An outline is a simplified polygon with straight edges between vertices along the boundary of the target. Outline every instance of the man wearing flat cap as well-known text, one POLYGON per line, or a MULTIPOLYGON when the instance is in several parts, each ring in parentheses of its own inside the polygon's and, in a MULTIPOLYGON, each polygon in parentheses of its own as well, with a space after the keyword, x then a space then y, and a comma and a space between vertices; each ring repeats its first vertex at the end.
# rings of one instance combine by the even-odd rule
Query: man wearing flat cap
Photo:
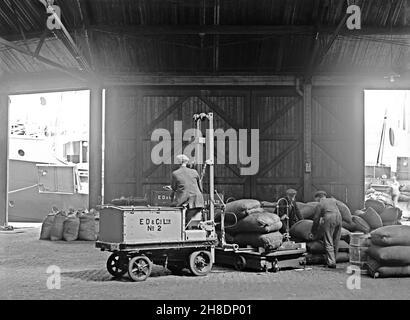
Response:
POLYGON ((336 258, 338 250, 338 245, 341 237, 342 217, 337 205, 337 200, 333 198, 327 198, 327 195, 325 191, 317 191, 314 196, 316 202, 318 202, 315 213, 311 232, 314 238, 318 240, 323 232, 323 238, 326 254, 326 263, 328 268, 336 268, 336 258), (320 223, 321 218, 324 222, 320 223))
POLYGON ((296 199, 297 191, 294 189, 288 189, 284 198, 279 199, 277 204, 278 208, 278 214, 281 219, 283 225, 280 231, 281 233, 285 233, 289 234, 289 229, 297 222, 304 219, 303 218, 298 208, 296 203, 296 199))
POLYGON ((180 162, 180 167, 172 173, 172 178, 171 187, 173 191, 171 198, 174 206, 187 206, 186 219, 186 225, 192 220, 201 220, 202 210, 204 207, 204 199, 202 193, 203 192, 202 185, 198 172, 194 169, 188 168, 189 159, 186 155, 182 154, 175 157, 179 164, 180 162))

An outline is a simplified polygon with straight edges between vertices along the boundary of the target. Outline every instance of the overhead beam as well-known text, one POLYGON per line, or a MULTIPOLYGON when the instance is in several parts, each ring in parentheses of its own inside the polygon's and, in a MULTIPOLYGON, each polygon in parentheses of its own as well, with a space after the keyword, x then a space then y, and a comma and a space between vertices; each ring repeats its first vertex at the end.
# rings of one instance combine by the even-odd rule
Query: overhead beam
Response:
MULTIPOLYGON (((201 33, 217 35, 273 35, 300 34, 315 35, 318 31, 322 34, 333 34, 335 30, 335 26, 321 26, 319 30, 314 25, 148 25, 129 26, 97 25, 91 25, 90 28, 97 31, 99 30, 103 31, 112 32, 131 33, 136 36, 163 35, 196 35, 201 33)), ((392 29, 384 27, 368 27, 364 26, 360 29, 350 30, 344 25, 340 30, 340 34, 347 35, 410 35, 410 26, 393 27, 392 29)))
POLYGON ((60 64, 42 56, 38 54, 33 53, 19 46, 12 42, 0 37, 0 44, 1 44, 12 49, 17 51, 25 55, 31 56, 41 62, 51 66, 72 76, 80 79, 81 80, 86 80, 86 77, 79 72, 70 69, 60 64))
MULTIPOLYGON (((86 30, 93 31, 97 31, 128 34, 136 37, 141 36, 174 35, 197 35, 201 33, 212 35, 288 35, 292 34, 309 35, 315 35, 318 31, 321 34, 331 34, 335 31, 335 26, 323 26, 319 29, 312 25, 201 25, 139 25, 135 26, 101 25, 89 25, 86 30)), ((373 26, 372 27, 362 25, 361 29, 350 30, 344 27, 340 30, 340 34, 345 36, 354 35, 354 36, 389 35, 397 36, 402 35, 410 35, 410 26, 398 26, 393 28, 373 26)), ((1 36, 10 41, 22 40, 21 34, 5 34, 1 36)), ((26 39, 41 38, 42 31, 34 32, 25 32, 26 39)), ((78 28, 73 28, 67 29, 71 33, 83 31, 83 26, 78 28)))

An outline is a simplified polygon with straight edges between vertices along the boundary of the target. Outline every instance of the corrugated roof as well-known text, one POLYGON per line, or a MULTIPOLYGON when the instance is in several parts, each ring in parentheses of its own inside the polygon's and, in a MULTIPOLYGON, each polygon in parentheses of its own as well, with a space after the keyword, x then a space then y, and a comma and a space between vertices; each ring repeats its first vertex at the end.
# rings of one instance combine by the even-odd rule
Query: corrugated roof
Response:
MULTIPOLYGON (((324 28, 334 29, 345 14, 346 1, 341 0, 123 0, 54 0, 61 9, 63 23, 75 38, 81 50, 98 72, 177 73, 234 73, 239 72, 268 74, 277 73, 303 73, 310 61, 315 35, 312 30, 324 28), (282 26, 286 27, 307 26, 312 28, 293 34, 241 34, 237 31, 224 34, 171 34, 141 34, 132 28, 156 26, 167 28, 210 25, 233 26, 282 26), (83 28, 87 27, 87 37, 83 28)), ((409 45, 406 35, 390 35, 388 30, 408 26, 410 0, 362 0, 353 2, 360 6, 362 11, 362 24, 367 27, 382 28, 387 31, 382 35, 350 35, 345 29, 342 35, 338 36, 318 68, 318 72, 377 71, 409 68, 407 60, 409 45)), ((46 12, 39 0, 5 0, 0 3, 0 36, 10 40, 20 39, 19 45, 34 51, 39 38, 45 27, 46 12), (22 42, 23 34, 29 40, 22 42)), ((40 71, 53 68, 5 47, 0 47, 0 68, 2 72, 40 71)), ((64 44, 51 34, 41 50, 41 55, 74 69, 78 65, 64 44)), ((330 34, 318 34, 322 49, 331 38, 330 34)))

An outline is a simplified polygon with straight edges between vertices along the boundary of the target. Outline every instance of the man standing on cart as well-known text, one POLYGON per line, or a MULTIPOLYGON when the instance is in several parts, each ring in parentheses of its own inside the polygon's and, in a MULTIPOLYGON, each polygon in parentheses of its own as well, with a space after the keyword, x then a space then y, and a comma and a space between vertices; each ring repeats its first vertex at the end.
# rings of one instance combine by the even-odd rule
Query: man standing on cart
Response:
POLYGON ((298 208, 296 203, 296 199, 297 191, 294 189, 287 189, 286 192, 286 197, 279 199, 277 204, 278 206, 278 211, 277 213, 281 220, 283 225, 280 231, 281 233, 289 235, 289 229, 297 222, 304 219, 303 218, 298 208))
POLYGON ((196 170, 188 168, 189 159, 186 155, 182 154, 176 157, 177 161, 181 164, 179 168, 172 173, 172 178, 171 187, 173 191, 171 198, 174 206, 186 206, 187 210, 186 215, 186 225, 189 225, 190 221, 200 221, 202 218, 202 210, 204 207, 204 199, 202 194, 203 190, 200 176, 196 170))

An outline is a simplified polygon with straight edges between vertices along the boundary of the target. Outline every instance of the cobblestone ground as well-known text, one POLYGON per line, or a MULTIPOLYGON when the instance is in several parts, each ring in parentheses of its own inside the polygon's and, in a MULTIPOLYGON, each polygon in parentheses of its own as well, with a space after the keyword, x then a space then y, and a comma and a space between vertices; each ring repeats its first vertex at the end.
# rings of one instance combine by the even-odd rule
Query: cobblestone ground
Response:
POLYGON ((40 228, 29 229, 20 229, 21 233, 0 233, 0 299, 410 299, 410 278, 394 279, 373 279, 366 276, 361 277, 361 290, 349 290, 346 285, 347 277, 346 270, 347 264, 339 265, 337 270, 330 270, 317 266, 309 270, 297 271, 293 270, 276 273, 240 272, 215 266, 212 273, 205 277, 179 276, 171 275, 169 271, 159 266, 155 266, 152 276, 144 282, 135 283, 126 279, 114 281, 104 267, 109 254, 95 248, 94 243, 80 242, 55 242, 38 240, 40 228), (47 269, 51 264, 61 268, 61 289, 47 290, 47 269))

